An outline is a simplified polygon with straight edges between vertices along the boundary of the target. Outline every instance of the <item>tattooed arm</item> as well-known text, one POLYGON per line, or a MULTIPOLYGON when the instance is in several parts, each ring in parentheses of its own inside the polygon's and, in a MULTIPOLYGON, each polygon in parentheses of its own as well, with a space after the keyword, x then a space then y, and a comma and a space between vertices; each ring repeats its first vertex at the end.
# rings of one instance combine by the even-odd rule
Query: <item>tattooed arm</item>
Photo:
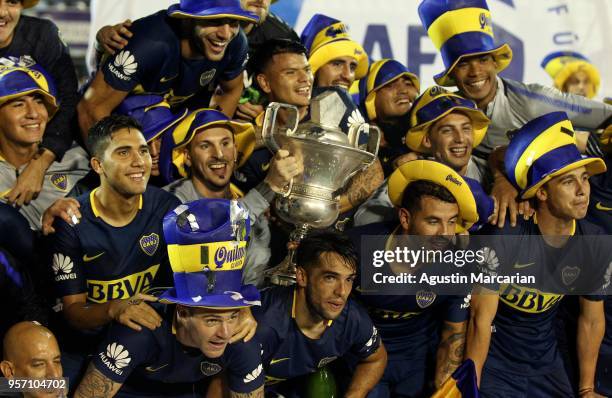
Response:
POLYGON ((108 378, 98 371, 93 364, 90 364, 74 395, 75 398, 109 398, 114 396, 122 386, 122 384, 117 383, 108 378))
POLYGON ((384 175, 381 163, 378 158, 366 169, 361 171, 352 177, 344 194, 341 195, 339 199, 340 205, 340 214, 360 206, 384 181, 384 175))
POLYGON ((257 389, 253 391, 245 393, 239 393, 232 391, 230 391, 230 398, 264 398, 264 386, 262 386, 257 389))
POLYGON ((467 322, 452 322, 444 321, 442 328, 441 337, 437 352, 435 380, 435 389, 439 388, 461 363, 463 358, 467 325, 467 322))

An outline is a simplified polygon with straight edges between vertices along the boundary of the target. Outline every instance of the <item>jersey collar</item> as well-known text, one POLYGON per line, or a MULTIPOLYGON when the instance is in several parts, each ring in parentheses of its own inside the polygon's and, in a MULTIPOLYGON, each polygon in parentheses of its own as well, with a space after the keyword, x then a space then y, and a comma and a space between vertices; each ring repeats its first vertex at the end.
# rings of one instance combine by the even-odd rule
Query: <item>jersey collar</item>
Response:
MULTIPOLYGON (((575 235, 576 227, 576 220, 574 219, 572 224, 572 228, 570 234, 570 236, 574 236, 575 235)), ((537 219, 537 213, 534 213, 533 217, 533 221, 536 225, 538 224, 537 219)), ((541 230, 540 233, 541 235, 541 230)))
MULTIPOLYGON (((90 192, 89 198, 92 211, 95 217, 99 218, 100 216, 99 211, 96 206, 95 203, 94 197, 95 193, 99 188, 100 187, 97 187, 90 192)), ((139 201, 138 210, 141 210, 143 205, 143 194, 139 195, 139 201)))

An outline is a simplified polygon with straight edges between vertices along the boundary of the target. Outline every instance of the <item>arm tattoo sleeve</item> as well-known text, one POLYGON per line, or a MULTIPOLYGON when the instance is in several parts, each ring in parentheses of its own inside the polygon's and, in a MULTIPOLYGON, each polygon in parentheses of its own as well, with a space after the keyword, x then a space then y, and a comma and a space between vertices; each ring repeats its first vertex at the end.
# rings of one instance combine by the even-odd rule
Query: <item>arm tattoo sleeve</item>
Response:
POLYGON ((116 391, 122 386, 108 378, 98 371, 93 364, 89 364, 87 371, 80 384, 79 385, 75 394, 75 398, 109 398, 115 395, 116 391))

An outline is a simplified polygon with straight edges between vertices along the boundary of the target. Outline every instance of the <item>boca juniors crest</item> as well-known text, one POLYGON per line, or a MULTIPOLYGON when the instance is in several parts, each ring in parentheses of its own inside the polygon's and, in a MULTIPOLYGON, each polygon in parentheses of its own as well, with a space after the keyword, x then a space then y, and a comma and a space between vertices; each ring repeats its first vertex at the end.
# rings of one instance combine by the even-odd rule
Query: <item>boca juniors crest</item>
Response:
POLYGON ((160 239, 159 240, 159 235, 155 233, 150 233, 152 234, 142 236, 139 241, 140 247, 147 255, 152 256, 154 255, 158 247, 160 239))
POLYGON ((59 174, 54 174, 49 177, 50 181, 54 187, 61 191, 66 191, 68 186, 68 177, 66 174, 62 174, 58 173, 59 174))

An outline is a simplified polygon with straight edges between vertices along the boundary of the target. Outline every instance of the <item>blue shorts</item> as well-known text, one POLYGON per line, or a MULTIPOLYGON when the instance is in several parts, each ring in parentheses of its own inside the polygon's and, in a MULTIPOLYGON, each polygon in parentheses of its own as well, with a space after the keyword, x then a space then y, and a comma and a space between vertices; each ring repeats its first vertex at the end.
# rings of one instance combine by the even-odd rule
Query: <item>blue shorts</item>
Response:
POLYGON ((431 395, 427 385, 428 380, 433 380, 433 376, 432 372, 427 372, 425 368, 415 369, 407 365, 407 359, 400 360, 389 360, 385 369, 384 375, 376 386, 367 396, 369 398, 413 398, 428 397, 431 395))
POLYGON ((488 367, 485 365, 482 372, 480 387, 481 398, 559 398, 574 397, 573 390, 566 372, 563 367, 552 369, 549 373, 529 376, 522 375, 488 367))
POLYGON ((598 362, 596 372, 595 380, 596 392, 606 396, 612 396, 612 354, 606 355, 599 355, 598 362))

